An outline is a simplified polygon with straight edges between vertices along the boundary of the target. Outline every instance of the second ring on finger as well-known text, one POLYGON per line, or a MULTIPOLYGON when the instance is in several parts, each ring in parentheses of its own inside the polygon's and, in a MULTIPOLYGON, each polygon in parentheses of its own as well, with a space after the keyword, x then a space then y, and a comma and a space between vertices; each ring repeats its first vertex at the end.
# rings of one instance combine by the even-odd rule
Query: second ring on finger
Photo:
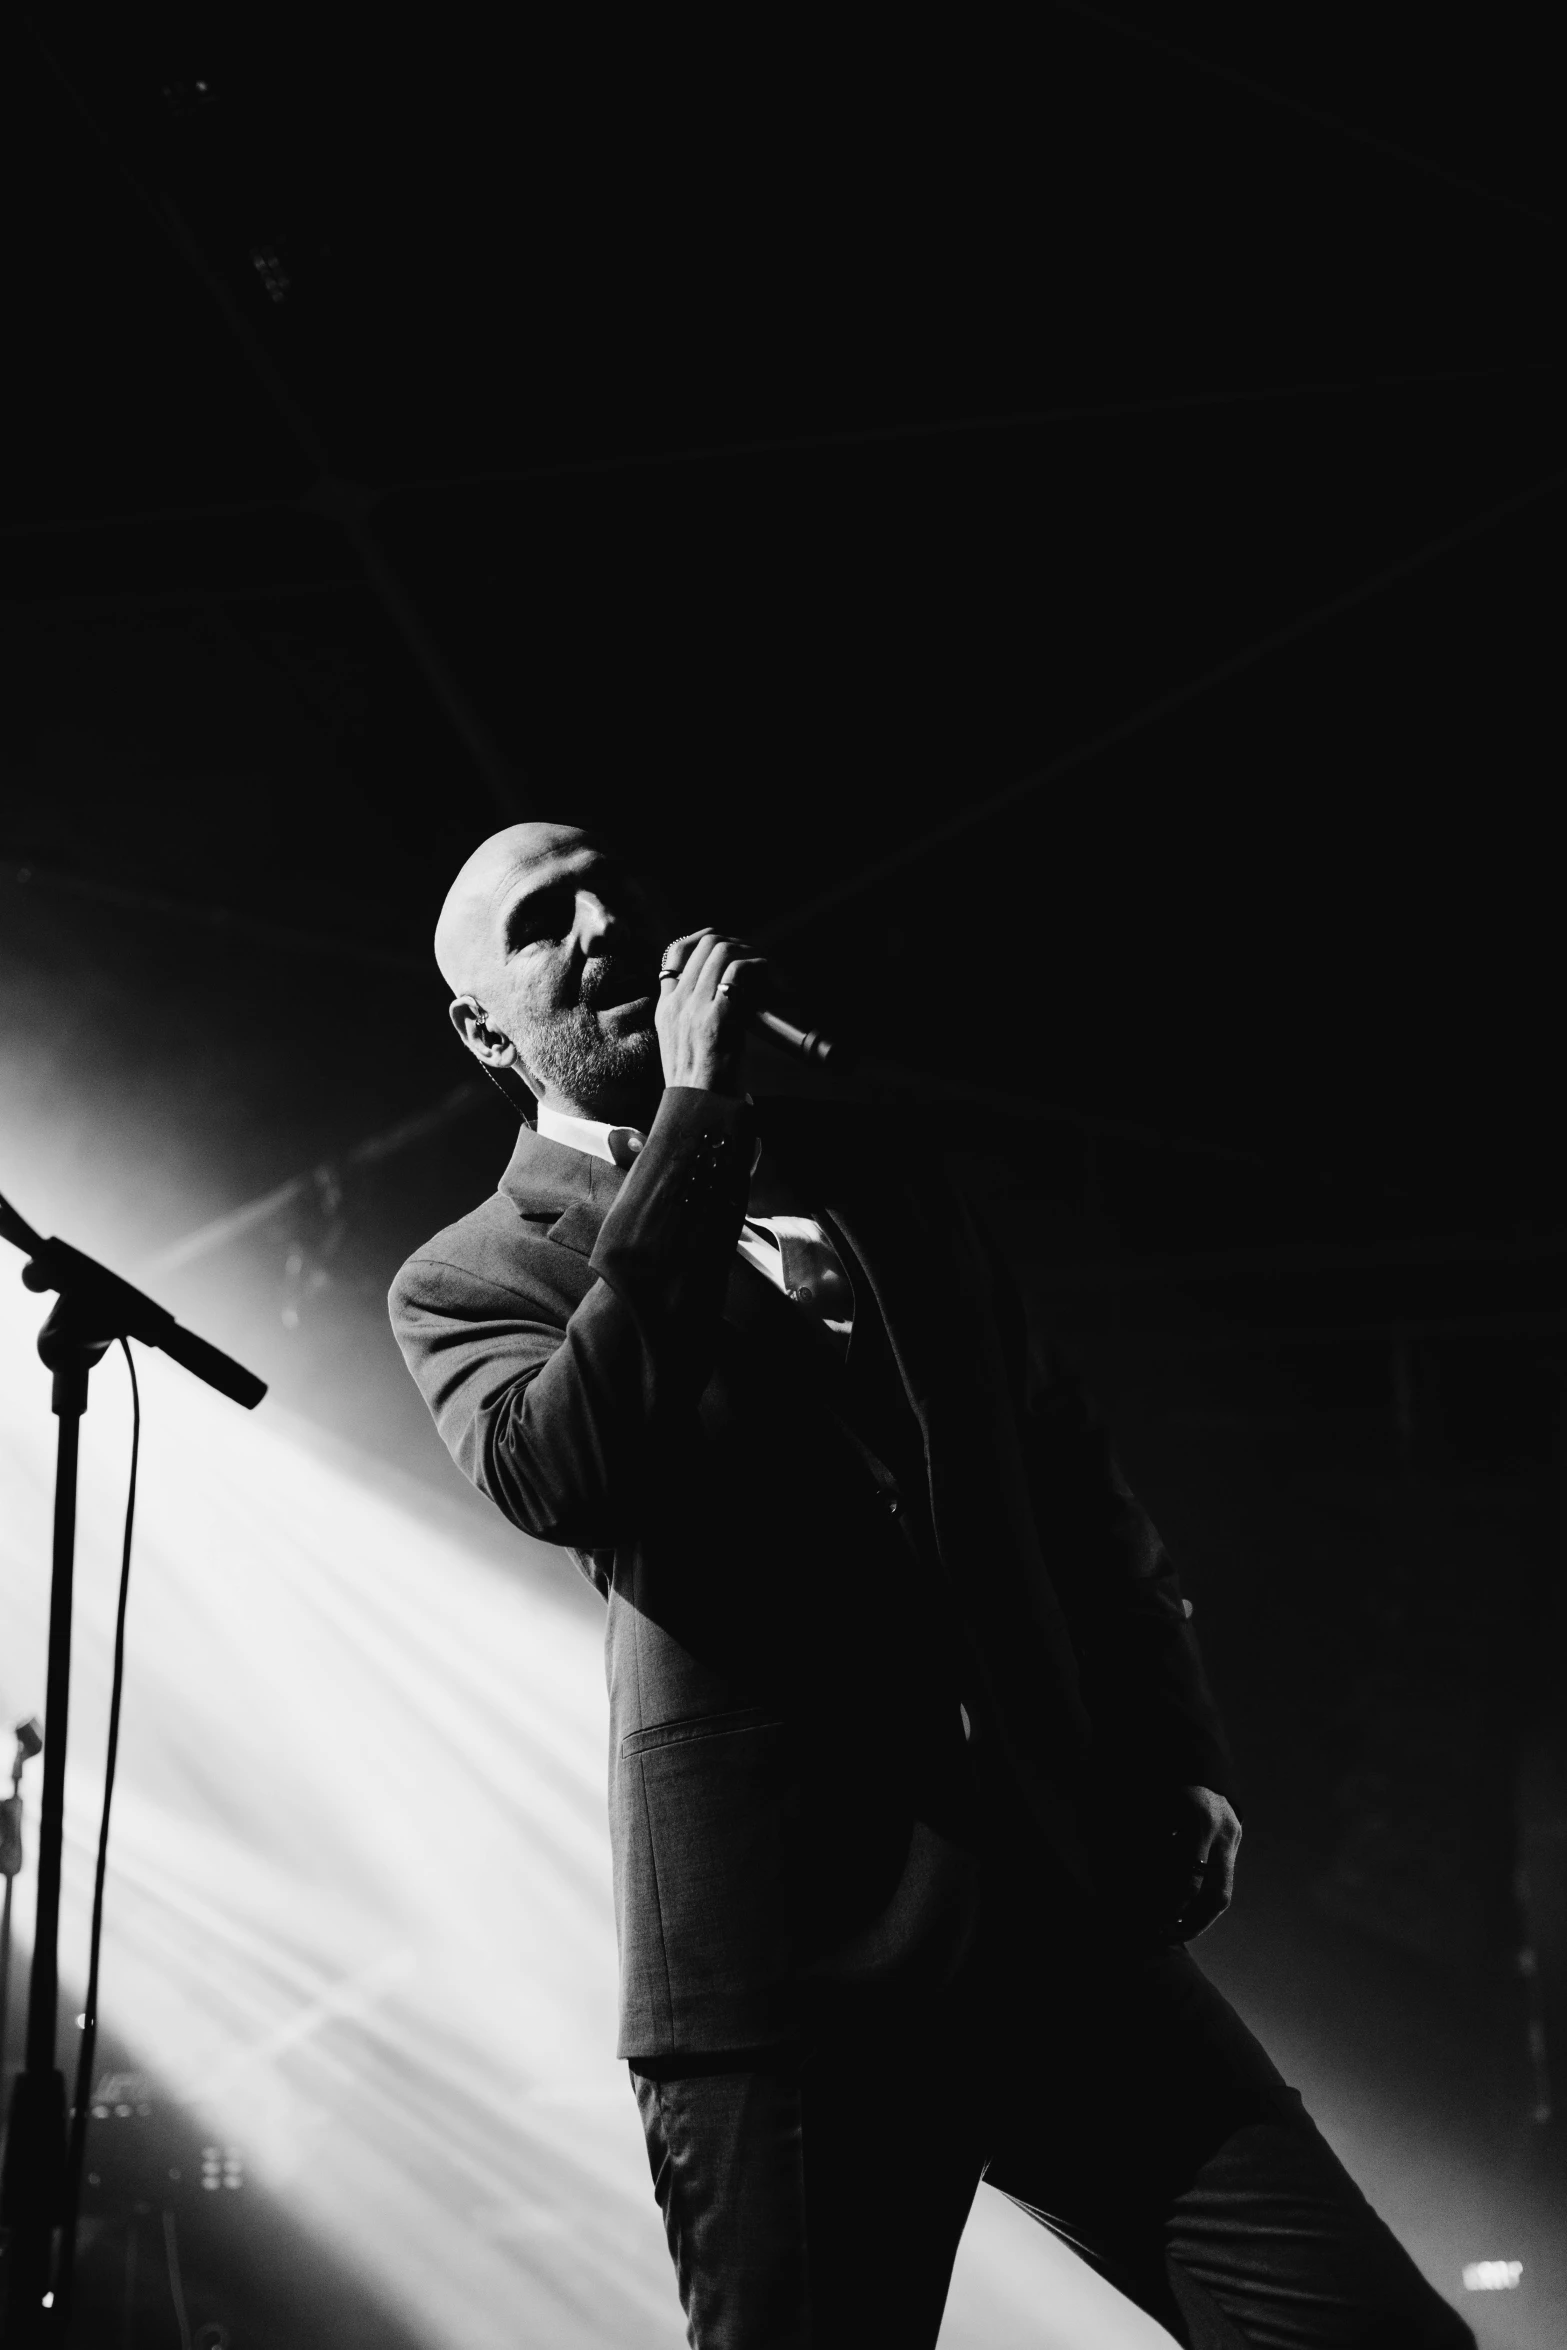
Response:
POLYGON ((749 953, 741 942, 732 942, 737 951, 736 958, 729 962, 717 984, 715 993, 726 997, 730 995, 747 972, 755 973, 763 968, 762 959, 749 953))

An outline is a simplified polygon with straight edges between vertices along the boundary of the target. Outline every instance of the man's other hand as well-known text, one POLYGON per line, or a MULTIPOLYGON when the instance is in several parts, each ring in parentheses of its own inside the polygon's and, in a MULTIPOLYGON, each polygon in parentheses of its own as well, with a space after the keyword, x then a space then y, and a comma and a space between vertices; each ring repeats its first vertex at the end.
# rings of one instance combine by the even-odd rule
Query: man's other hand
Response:
POLYGON ((1125 1932, 1162 1943, 1191 1941, 1209 1927, 1230 1904, 1241 1826, 1232 1806, 1223 1796, 1201 1785, 1173 1788, 1151 1805, 1145 1788, 1135 1800, 1125 1793, 1108 1798, 1094 1819, 1092 1837, 1095 1880, 1103 1906, 1125 1932))
POLYGON ((1238 1817, 1226 1798, 1204 1786, 1192 1785, 1178 1790, 1176 1822, 1169 1828, 1169 1889, 1176 1939, 1185 1942, 1201 1934, 1227 1909, 1232 1899, 1237 1853, 1242 1831, 1238 1817))

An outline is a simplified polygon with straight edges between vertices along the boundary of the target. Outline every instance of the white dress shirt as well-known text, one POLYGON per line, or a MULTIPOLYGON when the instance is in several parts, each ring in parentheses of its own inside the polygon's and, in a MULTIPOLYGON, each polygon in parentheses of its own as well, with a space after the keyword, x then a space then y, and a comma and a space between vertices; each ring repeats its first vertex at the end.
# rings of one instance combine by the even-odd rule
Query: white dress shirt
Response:
MULTIPOLYGON (((794 1214, 747 1215, 736 1244, 741 1255, 832 1335, 841 1350, 846 1348, 853 1324, 854 1303, 852 1285, 839 1256, 821 1225, 808 1215, 794 1214)), ((539 1103, 536 1116, 538 1134, 612 1164, 625 1164, 610 1147, 611 1132, 629 1137, 639 1149, 645 1138, 638 1129, 597 1122, 539 1103)), ((762 1153, 759 1144, 752 1173, 762 1153)))

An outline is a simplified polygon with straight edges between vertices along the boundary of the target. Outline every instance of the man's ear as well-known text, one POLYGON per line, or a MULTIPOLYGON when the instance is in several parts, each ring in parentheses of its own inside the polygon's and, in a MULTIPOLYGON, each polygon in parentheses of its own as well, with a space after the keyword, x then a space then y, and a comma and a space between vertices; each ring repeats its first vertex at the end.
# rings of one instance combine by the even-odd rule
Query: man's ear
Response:
POLYGON ((490 1068, 514 1067, 518 1064, 517 1048, 511 1040, 490 1024, 484 1010, 472 995, 456 997, 449 1006, 449 1015, 455 1030, 466 1047, 481 1063, 490 1068))

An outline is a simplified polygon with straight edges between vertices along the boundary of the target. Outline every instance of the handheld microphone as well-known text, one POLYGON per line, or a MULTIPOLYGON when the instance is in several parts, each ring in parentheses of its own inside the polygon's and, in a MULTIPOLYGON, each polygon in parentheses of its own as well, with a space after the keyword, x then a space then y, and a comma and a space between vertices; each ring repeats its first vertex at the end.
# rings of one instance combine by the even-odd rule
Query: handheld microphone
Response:
MULTIPOLYGON (((819 1069, 842 1072, 851 1066, 855 1057, 852 1051, 817 1028, 803 1029, 770 1010, 749 1004, 742 1006, 748 1026, 765 1041, 792 1057, 798 1058, 819 1069)), ((671 953, 690 944, 703 933, 693 931, 673 941, 662 951, 661 978, 671 953)), ((731 982, 727 978, 720 982, 720 992, 728 993, 731 982)))
POLYGON ((848 1065, 850 1056, 846 1049, 817 1028, 803 1030, 767 1009, 753 1008, 746 1013, 749 1025, 778 1048, 819 1068, 842 1069, 848 1065))

